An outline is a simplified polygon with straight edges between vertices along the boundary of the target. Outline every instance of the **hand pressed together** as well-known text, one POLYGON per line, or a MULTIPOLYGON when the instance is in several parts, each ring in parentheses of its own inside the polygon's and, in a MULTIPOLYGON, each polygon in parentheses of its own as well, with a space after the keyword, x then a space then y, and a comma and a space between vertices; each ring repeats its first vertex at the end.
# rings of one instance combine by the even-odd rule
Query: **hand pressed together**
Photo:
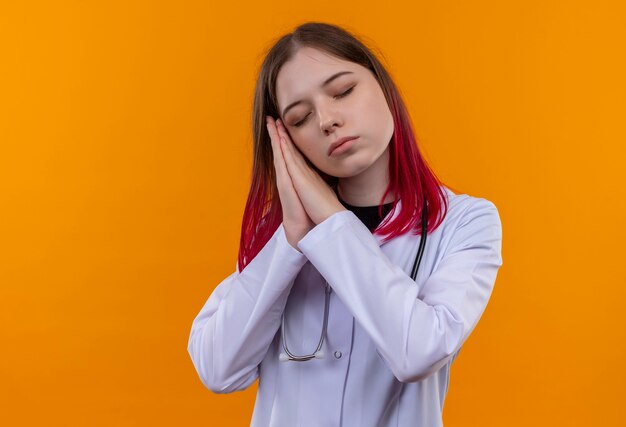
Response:
POLYGON ((323 221, 333 214, 345 209, 332 189, 316 171, 310 167, 303 155, 292 141, 279 118, 276 122, 272 117, 267 116, 267 126, 271 141, 274 159, 274 165, 276 172, 277 186, 283 212, 283 223, 288 241, 295 247, 298 241, 316 225, 323 221))

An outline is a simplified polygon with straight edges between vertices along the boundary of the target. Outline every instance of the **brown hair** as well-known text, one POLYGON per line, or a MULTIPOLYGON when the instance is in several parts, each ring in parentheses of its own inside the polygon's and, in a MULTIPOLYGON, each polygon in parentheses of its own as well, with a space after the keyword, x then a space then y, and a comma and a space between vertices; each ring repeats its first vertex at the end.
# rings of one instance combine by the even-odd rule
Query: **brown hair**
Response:
MULTIPOLYGON (((379 203, 381 213, 383 201, 389 192, 402 198, 402 208, 399 214, 392 222, 384 221, 373 233, 386 235, 386 240, 413 230, 416 234, 420 234, 422 206, 425 200, 428 204, 428 233, 440 225, 447 213, 447 199, 438 179, 428 166, 418 149, 409 114, 399 92, 385 68, 366 45, 344 29, 327 23, 307 22, 294 29, 292 33, 283 35, 269 50, 259 70, 255 89, 252 120, 254 147, 253 168, 249 193, 243 216, 237 269, 241 272, 270 239, 282 221, 282 210, 277 189, 271 142, 266 126, 266 116, 280 117, 276 95, 276 79, 281 66, 292 58, 298 49, 305 46, 315 48, 337 57, 360 65, 370 70, 381 86, 393 116, 394 132, 390 145, 389 171, 390 183, 379 203)), ((328 175, 311 164, 330 186, 335 186, 339 178, 328 175)))

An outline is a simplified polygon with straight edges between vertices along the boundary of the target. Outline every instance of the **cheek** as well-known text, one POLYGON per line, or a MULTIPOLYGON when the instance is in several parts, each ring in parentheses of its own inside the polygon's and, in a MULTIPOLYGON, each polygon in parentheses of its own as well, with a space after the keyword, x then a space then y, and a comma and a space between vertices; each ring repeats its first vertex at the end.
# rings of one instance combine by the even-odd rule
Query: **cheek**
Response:
POLYGON ((382 92, 372 100, 371 106, 372 106, 371 110, 372 114, 370 117, 370 123, 375 123, 380 136, 384 138, 386 143, 390 139, 393 133, 394 129, 393 117, 382 92))
POLYGON ((292 130, 287 132, 290 140, 291 140, 291 147, 297 149, 302 155, 308 151, 307 146, 306 139, 300 132, 292 130))
POLYGON ((309 167, 313 168, 318 173, 322 170, 326 168, 325 162, 327 162, 327 158, 324 152, 318 147, 317 149, 311 142, 306 144, 302 144, 296 145, 307 163, 309 167))
POLYGON ((294 140, 292 137, 293 145, 307 160, 311 161, 315 161, 316 155, 315 151, 312 144, 301 140, 302 139, 294 140))
POLYGON ((392 120, 391 113, 390 109, 387 103, 384 93, 380 87, 378 87, 373 101, 373 105, 376 105, 379 114, 387 120, 392 120))

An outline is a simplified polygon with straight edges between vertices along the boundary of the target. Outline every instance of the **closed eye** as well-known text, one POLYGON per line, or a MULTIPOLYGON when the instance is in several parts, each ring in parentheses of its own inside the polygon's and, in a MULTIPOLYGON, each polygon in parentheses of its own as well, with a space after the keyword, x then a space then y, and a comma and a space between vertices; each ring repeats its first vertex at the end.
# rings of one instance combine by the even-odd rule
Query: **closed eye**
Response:
MULTIPOLYGON (((353 90, 356 85, 348 89, 344 92, 340 94, 335 96, 335 98, 342 98, 346 96, 353 91, 353 90)), ((298 122, 293 125, 295 127, 299 127, 303 125, 306 121, 310 113, 305 116, 305 118, 298 122)))
POLYGON ((341 94, 337 95, 336 98, 342 98, 349 94, 353 90, 355 86, 353 86, 341 94))

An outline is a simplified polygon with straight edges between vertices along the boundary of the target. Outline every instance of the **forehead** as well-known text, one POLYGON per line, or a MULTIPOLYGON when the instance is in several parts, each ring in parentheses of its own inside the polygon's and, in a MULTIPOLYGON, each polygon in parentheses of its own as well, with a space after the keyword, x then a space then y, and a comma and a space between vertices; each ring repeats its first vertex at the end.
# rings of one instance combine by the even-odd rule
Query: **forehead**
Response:
POLYGON ((329 76, 339 71, 351 71, 358 75, 363 68, 358 64, 338 58, 320 50, 308 47, 305 47, 298 50, 295 54, 289 61, 285 62, 279 71, 276 82, 276 95, 280 108, 288 103, 305 96, 315 90, 319 89, 319 85, 329 76))

